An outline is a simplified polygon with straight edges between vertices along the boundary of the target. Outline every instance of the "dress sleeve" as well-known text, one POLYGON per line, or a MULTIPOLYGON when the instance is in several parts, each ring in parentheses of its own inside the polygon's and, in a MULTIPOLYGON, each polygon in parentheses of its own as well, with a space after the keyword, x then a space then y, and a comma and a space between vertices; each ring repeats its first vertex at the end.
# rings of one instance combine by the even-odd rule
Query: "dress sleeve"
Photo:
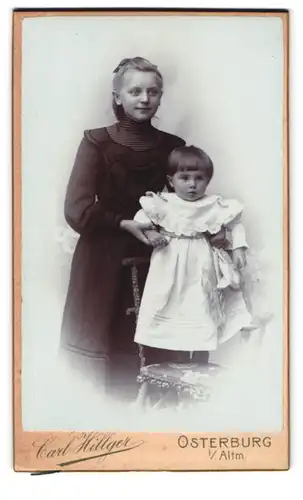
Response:
POLYGON ((97 147, 90 141, 85 133, 83 138, 79 146, 73 168, 70 177, 67 188, 64 206, 64 212, 66 220, 70 227, 80 234, 93 234, 104 228, 118 228, 123 217, 119 214, 104 210, 101 203, 97 198, 97 187, 100 183, 100 168, 103 168, 100 164, 100 154, 97 147))
POLYGON ((226 228, 228 232, 228 239, 230 242, 232 250, 234 250, 238 248, 248 248, 248 245, 246 239, 246 233, 245 228, 241 220, 239 215, 237 218, 226 226, 226 228))
POLYGON ((144 211, 145 210, 141 209, 135 214, 134 219, 136 222, 143 223, 150 223, 151 221, 144 211))
MULTIPOLYGON (((153 223, 157 225, 161 223, 161 222, 165 216, 166 212, 165 207, 166 203, 164 199, 160 196, 152 192, 148 192, 146 195, 141 197, 139 201, 142 208, 142 211, 148 219, 148 221, 153 223)), ((140 220, 141 223, 144 220, 140 220)))

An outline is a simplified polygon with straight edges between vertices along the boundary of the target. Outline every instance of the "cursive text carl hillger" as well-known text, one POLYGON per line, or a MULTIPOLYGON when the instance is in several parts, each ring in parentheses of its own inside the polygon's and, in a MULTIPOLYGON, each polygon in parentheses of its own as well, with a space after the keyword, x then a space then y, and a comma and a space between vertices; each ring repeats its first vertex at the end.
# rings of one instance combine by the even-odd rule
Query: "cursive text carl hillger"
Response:
POLYGON ((58 438, 54 437, 49 437, 41 441, 34 441, 32 444, 36 452, 36 458, 41 459, 66 458, 70 456, 71 460, 65 461, 57 465, 64 466, 98 458, 103 459, 110 455, 118 453, 126 452, 143 445, 145 441, 139 440, 135 441, 132 437, 128 436, 118 439, 115 433, 108 433, 90 432, 88 433, 82 433, 78 435, 71 436, 67 442, 58 444, 58 438))

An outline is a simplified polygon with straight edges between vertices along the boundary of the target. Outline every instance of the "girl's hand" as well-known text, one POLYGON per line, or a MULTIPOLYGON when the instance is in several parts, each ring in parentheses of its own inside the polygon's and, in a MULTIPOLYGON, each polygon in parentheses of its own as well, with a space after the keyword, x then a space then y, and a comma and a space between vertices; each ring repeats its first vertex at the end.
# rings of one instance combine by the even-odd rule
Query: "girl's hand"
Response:
POLYGON ((151 245, 155 248, 164 248, 168 243, 168 239, 156 230, 147 230, 146 233, 146 235, 151 245))
POLYGON ((149 239, 145 236, 144 231, 146 231, 153 228, 153 224, 151 223, 140 223, 133 220, 121 220, 120 225, 121 229, 126 230, 140 241, 147 245, 151 245, 149 239))
POLYGON ((246 253, 245 248, 238 248, 233 250, 233 263, 236 268, 240 270, 241 270, 246 266, 247 262, 246 257, 246 253))

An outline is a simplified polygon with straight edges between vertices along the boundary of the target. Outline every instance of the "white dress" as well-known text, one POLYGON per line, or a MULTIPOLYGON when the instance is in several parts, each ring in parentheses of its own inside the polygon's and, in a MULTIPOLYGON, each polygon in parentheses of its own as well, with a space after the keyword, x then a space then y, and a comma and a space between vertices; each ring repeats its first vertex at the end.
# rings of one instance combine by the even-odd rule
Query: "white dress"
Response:
POLYGON ((229 286, 235 273, 230 259, 226 253, 217 249, 213 249, 204 233, 217 234, 222 227, 229 229, 231 248, 247 247, 244 228, 240 221, 243 206, 235 200, 227 200, 217 195, 205 196, 201 199, 193 202, 183 200, 174 193, 163 192, 159 195, 151 193, 140 198, 141 209, 134 218, 140 222, 153 221, 168 238, 169 244, 161 249, 154 249, 144 290, 134 340, 139 344, 163 349, 187 351, 208 350, 217 350, 218 344, 229 339, 243 327, 250 324, 252 318, 246 307, 241 290, 232 290, 229 286))

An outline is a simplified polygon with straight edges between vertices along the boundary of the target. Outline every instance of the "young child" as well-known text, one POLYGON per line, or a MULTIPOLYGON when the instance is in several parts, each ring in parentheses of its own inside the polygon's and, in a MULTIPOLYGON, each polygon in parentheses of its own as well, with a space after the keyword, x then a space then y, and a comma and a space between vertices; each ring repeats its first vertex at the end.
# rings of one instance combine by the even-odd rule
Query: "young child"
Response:
POLYGON ((229 339, 243 328, 251 323, 251 316, 246 306, 240 288, 241 270, 246 264, 245 254, 247 246, 244 227, 241 221, 242 205, 234 199, 225 199, 218 195, 206 195, 206 189, 213 175, 213 163, 205 152, 193 146, 185 146, 173 149, 168 160, 168 181, 174 192, 157 194, 150 192, 140 198, 141 209, 134 218, 139 222, 153 222, 155 229, 145 233, 154 248, 151 259, 149 271, 142 298, 135 336, 135 342, 142 345, 167 351, 167 360, 208 362, 209 351, 217 350, 219 344, 229 339), (209 236, 219 234, 223 229, 227 233, 231 248, 231 258, 228 252, 211 246, 209 236))

